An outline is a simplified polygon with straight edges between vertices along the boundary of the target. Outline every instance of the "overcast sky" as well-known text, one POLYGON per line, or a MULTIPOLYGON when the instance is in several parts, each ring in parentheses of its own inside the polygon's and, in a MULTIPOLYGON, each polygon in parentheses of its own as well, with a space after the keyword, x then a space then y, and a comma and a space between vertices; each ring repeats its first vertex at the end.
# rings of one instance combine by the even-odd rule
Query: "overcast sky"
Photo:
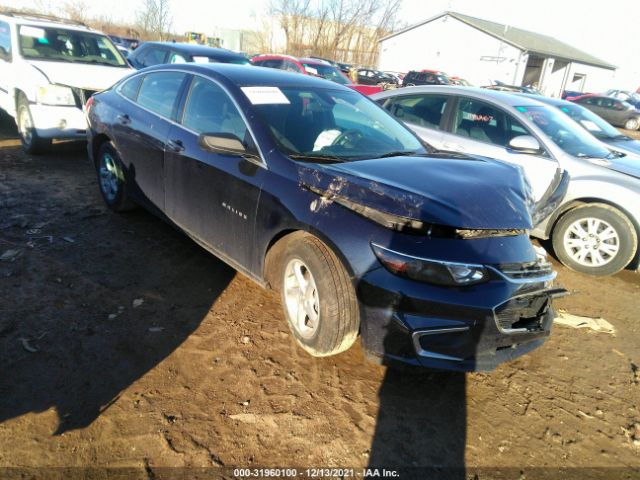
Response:
MULTIPOLYGON (((610 0, 591 3, 579 0, 404 0, 400 19, 407 24, 412 24, 435 15, 445 10, 451 10, 485 19, 550 35, 620 67, 617 76, 620 87, 636 89, 640 84, 640 42, 637 37, 640 26, 640 0, 610 0)), ((267 5, 267 0, 171 0, 174 30, 178 32, 192 31, 211 32, 214 27, 247 28, 263 15, 267 5)), ((132 22, 140 0, 84 0, 89 8, 89 15, 106 15, 117 21, 132 22)), ((51 4, 42 0, 0 0, 0 4, 16 7, 51 4)), ((59 0, 52 4, 65 4, 59 0)))

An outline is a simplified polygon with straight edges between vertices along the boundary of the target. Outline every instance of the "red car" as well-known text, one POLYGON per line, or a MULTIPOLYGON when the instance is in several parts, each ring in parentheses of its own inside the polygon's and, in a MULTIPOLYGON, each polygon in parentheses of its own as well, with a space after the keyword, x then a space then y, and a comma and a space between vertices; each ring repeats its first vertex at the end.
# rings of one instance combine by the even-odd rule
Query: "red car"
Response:
POLYGON ((337 68, 325 61, 312 58, 297 58, 289 55, 269 54, 254 56, 251 60, 254 65, 271 68, 275 68, 307 75, 311 75, 330 80, 349 87, 365 95, 371 95, 382 91, 382 88, 378 86, 355 84, 337 68))

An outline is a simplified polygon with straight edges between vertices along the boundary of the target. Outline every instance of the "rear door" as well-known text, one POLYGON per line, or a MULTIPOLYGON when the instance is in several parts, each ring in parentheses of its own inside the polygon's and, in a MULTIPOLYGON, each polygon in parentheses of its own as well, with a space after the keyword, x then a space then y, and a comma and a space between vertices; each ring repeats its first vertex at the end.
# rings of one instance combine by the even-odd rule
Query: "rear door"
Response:
POLYGON ((175 117, 180 93, 187 76, 184 72, 166 71, 135 76, 123 84, 118 91, 123 98, 114 121, 113 130, 116 146, 120 152, 129 181, 133 181, 136 188, 136 194, 144 203, 164 211, 164 150, 172 122, 175 117))
POLYGON ((536 202, 548 196, 556 188, 562 172, 559 163, 547 153, 536 155, 517 153, 508 148, 510 140, 518 135, 533 135, 525 126, 510 114, 491 104, 472 98, 458 97, 453 109, 449 130, 443 133, 443 144, 446 149, 465 153, 481 155, 505 161, 522 167, 531 185, 536 202))
POLYGON ((244 118, 228 93, 218 84, 204 77, 193 76, 178 124, 171 128, 165 159, 166 212, 170 219, 194 238, 240 269, 251 271, 253 267, 255 213, 257 208, 262 183, 267 172, 266 166, 259 160, 215 153, 203 149, 197 141, 201 133, 231 133, 235 135, 251 148, 255 148, 255 144, 244 118))
POLYGON ((383 100, 382 106, 397 119, 402 121, 410 128, 421 138, 434 147, 441 150, 447 149, 443 141, 443 130, 445 122, 445 114, 447 107, 449 96, 444 94, 415 94, 413 95, 402 95, 393 97, 383 100))

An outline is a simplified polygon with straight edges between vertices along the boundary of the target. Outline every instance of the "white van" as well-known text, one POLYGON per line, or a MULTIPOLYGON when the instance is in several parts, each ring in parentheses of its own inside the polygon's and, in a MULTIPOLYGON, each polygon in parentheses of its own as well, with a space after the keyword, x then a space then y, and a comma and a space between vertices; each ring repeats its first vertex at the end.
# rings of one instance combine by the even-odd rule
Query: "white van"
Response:
POLYGON ((86 102, 93 93, 107 88, 132 71, 126 60, 106 35, 77 23, 45 16, 13 13, 2 13, 0 17, 0 107, 15 118, 24 150, 28 153, 37 153, 47 150, 53 138, 85 139, 87 124, 83 110, 86 102))

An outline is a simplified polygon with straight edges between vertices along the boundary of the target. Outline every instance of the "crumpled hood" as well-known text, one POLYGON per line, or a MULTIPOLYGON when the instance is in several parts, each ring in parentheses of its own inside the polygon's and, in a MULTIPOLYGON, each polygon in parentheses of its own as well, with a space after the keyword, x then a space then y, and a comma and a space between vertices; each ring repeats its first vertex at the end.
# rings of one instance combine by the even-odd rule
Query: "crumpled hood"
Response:
POLYGON ((358 161, 336 164, 317 164, 299 167, 300 181, 303 186, 329 197, 341 197, 382 212, 433 224, 470 229, 532 229, 530 210, 534 204, 531 194, 519 169, 503 163, 482 158, 443 154, 434 154, 430 157, 396 157, 358 161))
POLYGON ((103 90, 108 88, 125 76, 135 71, 130 68, 105 66, 82 63, 58 62, 29 60, 30 64, 45 74, 51 83, 91 90, 103 90))

